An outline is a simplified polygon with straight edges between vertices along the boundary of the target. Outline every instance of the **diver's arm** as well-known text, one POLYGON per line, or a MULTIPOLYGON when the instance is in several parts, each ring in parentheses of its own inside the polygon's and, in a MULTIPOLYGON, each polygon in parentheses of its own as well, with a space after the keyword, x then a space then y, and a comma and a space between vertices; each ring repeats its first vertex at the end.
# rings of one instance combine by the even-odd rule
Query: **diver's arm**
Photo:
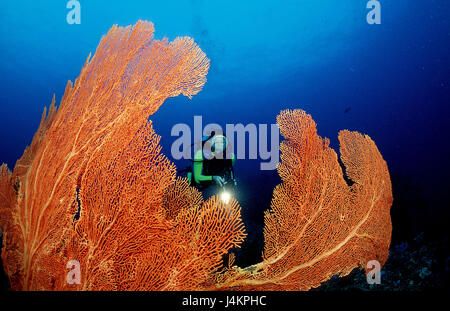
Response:
POLYGON ((203 166, 203 159, 202 150, 198 150, 195 154, 194 158, 193 171, 194 181, 198 184, 199 184, 206 181, 212 181, 214 177, 210 176, 207 176, 202 174, 203 166))

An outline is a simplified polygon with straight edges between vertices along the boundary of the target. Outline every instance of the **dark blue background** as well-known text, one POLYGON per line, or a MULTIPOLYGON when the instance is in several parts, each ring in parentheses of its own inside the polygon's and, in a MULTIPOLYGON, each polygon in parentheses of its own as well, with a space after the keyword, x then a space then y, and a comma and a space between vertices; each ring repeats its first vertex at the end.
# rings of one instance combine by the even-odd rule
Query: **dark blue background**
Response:
MULTIPOLYGON (((53 92, 60 101, 67 81, 76 79, 89 52, 94 52, 101 37, 114 24, 124 25, 133 24, 139 19, 151 20, 155 25, 155 38, 168 37, 171 41, 177 36, 191 35, 211 59, 211 67, 204 90, 191 100, 183 97, 169 99, 153 117, 157 132, 162 136, 163 153, 170 156, 170 146, 174 139, 169 133, 175 123, 193 124, 193 115, 202 115, 205 123, 273 123, 280 110, 288 108, 302 108, 312 115, 318 125, 319 134, 330 138, 333 147, 337 147, 337 132, 342 129, 358 130, 369 135, 374 139, 389 167, 394 187, 394 205, 392 209, 395 239, 407 238, 422 231, 446 234, 449 217, 449 146, 450 61, 448 55, 450 39, 450 0, 430 1, 382 0, 382 25, 367 25, 366 20, 366 0, 339 0, 269 1, 176 1, 108 1, 81 0, 81 25, 66 24, 66 1, 12 1, 2 4, 0 11, 0 77, 0 98, 2 113, 0 120, 0 160, 12 167, 30 142, 39 122, 43 107, 49 105, 53 92)), ((269 208, 272 188, 279 180, 276 172, 259 172, 259 160, 237 161, 236 168, 239 181, 239 197, 244 207, 243 213, 251 235, 261 236, 263 210, 269 208)), ((177 163, 180 169, 187 163, 177 163)))

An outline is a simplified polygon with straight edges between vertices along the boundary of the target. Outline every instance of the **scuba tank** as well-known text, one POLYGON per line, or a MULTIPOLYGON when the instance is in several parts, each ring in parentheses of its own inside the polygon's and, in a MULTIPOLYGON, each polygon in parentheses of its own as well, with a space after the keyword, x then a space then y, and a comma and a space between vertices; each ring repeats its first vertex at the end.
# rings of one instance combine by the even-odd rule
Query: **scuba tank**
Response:
MULTIPOLYGON (((203 166, 202 174, 209 176, 221 176, 224 180, 224 186, 221 188, 231 188, 236 186, 236 182, 234 174, 233 164, 231 159, 227 159, 225 155, 226 153, 226 148, 223 151, 223 158, 219 159, 217 158, 207 159, 203 153, 203 166)), ((187 177, 190 184, 201 190, 208 187, 214 183, 205 183, 199 184, 195 183, 193 176, 193 166, 189 166, 189 167, 183 170, 183 172, 187 172, 187 177)), ((209 136, 203 136, 202 141, 201 150, 203 151, 207 142, 217 134, 213 130, 209 136)), ((194 152, 194 159, 195 157, 195 153, 199 151, 197 148, 194 152)), ((212 151, 214 151, 214 146, 211 146, 212 151)), ((197 160, 193 159, 192 162, 194 162, 197 160)), ((195 143, 190 146, 193 146, 197 143, 195 143)))

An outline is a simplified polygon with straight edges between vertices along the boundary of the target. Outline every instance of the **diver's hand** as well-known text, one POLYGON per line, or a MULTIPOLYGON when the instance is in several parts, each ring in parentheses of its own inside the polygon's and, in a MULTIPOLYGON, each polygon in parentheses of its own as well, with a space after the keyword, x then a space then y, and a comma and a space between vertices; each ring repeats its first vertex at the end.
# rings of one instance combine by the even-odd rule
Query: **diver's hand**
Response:
POLYGON ((213 176, 213 180, 215 183, 221 187, 223 187, 224 183, 225 183, 225 179, 223 177, 219 176, 213 176))

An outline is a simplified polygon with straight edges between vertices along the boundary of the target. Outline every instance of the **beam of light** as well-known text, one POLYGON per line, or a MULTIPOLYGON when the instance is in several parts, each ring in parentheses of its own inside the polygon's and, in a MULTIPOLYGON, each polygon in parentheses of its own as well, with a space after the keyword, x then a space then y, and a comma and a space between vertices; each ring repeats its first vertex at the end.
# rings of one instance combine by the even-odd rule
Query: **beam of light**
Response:
POLYGON ((225 191, 223 191, 220 195, 221 200, 226 204, 228 204, 229 203, 231 198, 231 194, 229 192, 225 191))

